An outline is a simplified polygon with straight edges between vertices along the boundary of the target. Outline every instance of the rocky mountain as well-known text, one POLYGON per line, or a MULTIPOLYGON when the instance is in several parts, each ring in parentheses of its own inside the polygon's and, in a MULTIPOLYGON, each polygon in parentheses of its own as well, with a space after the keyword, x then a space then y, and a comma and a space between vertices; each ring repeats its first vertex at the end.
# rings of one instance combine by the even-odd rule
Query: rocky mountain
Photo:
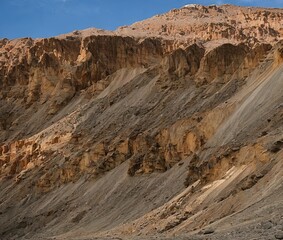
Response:
POLYGON ((0 239, 224 239, 283 239, 283 233, 283 62, 283 9, 246 8, 228 5, 216 6, 187 5, 182 8, 118 29, 113 32, 95 29, 84 30, 46 39, 0 39, 0 239))
POLYGON ((150 36, 154 37, 157 34, 163 38, 174 40, 178 42, 183 42, 186 46, 196 41, 200 41, 210 45, 215 41, 223 40, 235 43, 243 43, 252 45, 258 42, 264 42, 268 43, 276 41, 282 36, 283 30, 282 11, 275 9, 247 8, 239 7, 231 5, 224 5, 220 6, 212 5, 208 7, 196 4, 189 4, 180 9, 174 9, 167 13, 155 16, 147 20, 136 23, 131 26, 120 27, 117 31, 118 34, 122 34, 136 36, 150 36))

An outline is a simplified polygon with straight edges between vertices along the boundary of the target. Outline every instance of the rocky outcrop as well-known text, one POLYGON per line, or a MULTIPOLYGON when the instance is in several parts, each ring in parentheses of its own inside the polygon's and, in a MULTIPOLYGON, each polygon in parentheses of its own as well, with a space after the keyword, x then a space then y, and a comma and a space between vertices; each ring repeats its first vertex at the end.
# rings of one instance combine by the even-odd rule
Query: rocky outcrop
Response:
POLYGON ((258 42, 275 42, 282 37, 282 18, 283 14, 281 9, 243 8, 226 4, 219 6, 214 5, 208 6, 204 6, 200 5, 194 6, 189 5, 179 9, 174 9, 167 13, 159 15, 144 21, 138 22, 128 27, 121 27, 115 32, 122 34, 144 36, 149 36, 158 34, 164 38, 171 39, 175 39, 186 44, 191 43, 199 39, 205 42, 223 40, 223 39, 239 43, 243 43, 244 42, 250 45, 253 45, 258 42))
MULTIPOLYGON (((270 208, 276 222, 281 211, 275 208, 278 201, 271 201, 276 194, 280 200, 282 177, 282 62, 283 56, 281 36, 282 10, 274 9, 242 8, 228 5, 214 6, 189 5, 113 32, 98 30, 78 31, 50 39, 1 39, 0 47, 0 218, 3 223, 0 227, 0 239, 34 239, 55 237, 59 239, 70 239, 78 237, 99 238, 118 236, 129 238, 149 234, 189 234, 193 231, 202 229, 201 234, 218 234, 211 225, 221 227, 221 219, 229 219, 245 213, 244 219, 251 214, 249 208, 266 209, 257 204, 271 203, 270 208)), ((257 216, 252 216, 248 223, 258 221, 257 216)))
POLYGON ((204 48, 197 45, 198 44, 194 44, 184 49, 180 48, 172 52, 169 56, 165 57, 165 58, 161 64, 163 71, 167 72, 171 75, 175 74, 178 78, 184 77, 188 74, 192 76, 196 74, 200 66, 200 62, 203 57, 205 52, 204 48))
POLYGON ((220 78, 224 79, 222 81, 226 82, 231 79, 232 75, 236 72, 245 59, 248 49, 245 45, 240 45, 236 46, 229 44, 224 44, 210 51, 206 55, 202 60, 201 65, 199 72, 199 81, 209 83, 214 80, 221 82, 220 78), (214 63, 217 62, 217 64, 214 63))
POLYGON ((51 97, 52 101, 50 113, 54 113, 74 96, 77 91, 84 89, 122 68, 133 68, 139 66, 147 66, 153 63, 162 57, 163 51, 162 44, 159 40, 147 39, 139 42, 131 37, 107 36, 95 36, 82 39, 78 38, 70 39, 58 39, 54 38, 38 40, 24 39, 10 41, 6 41, 1 49, 2 55, 2 63, 1 70, 3 78, 1 78, 2 98, 19 98, 24 100, 28 105, 38 102, 44 102, 51 97), (5 89, 10 89, 5 97, 5 89), (18 86, 22 86, 19 90, 18 86))

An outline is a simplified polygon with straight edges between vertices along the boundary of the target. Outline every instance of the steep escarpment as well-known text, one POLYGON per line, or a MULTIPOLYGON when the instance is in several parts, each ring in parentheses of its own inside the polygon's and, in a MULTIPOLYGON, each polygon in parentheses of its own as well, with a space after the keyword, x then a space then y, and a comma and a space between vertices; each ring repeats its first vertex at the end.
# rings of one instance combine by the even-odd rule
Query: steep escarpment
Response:
MULTIPOLYGON (((212 239, 229 239, 273 237, 280 232, 282 201, 282 181, 283 177, 282 158, 283 141, 282 137, 283 101, 282 89, 283 61, 281 31, 276 21, 282 21, 281 10, 248 9, 230 6, 209 7, 191 5, 131 26, 132 32, 124 33, 129 27, 118 30, 114 33, 92 31, 93 35, 83 31, 48 39, 32 39, 0 40, 0 179, 1 183, 0 202, 1 239, 47 239, 51 237, 58 239, 107 239, 117 237, 124 239, 179 238, 205 239, 208 233, 212 239), (223 34, 217 34, 218 28, 212 28, 216 35, 208 38, 199 31, 194 40, 189 40, 195 30, 179 25, 188 15, 199 18, 199 14, 210 21, 213 26, 225 16, 237 30, 223 34), (249 41, 254 33, 252 25, 264 20, 267 25, 261 26, 263 34, 254 35, 254 41, 249 41), (174 18, 175 25, 164 27, 164 34, 159 33, 159 20, 166 16, 169 25, 174 18), (171 40, 181 30, 182 39, 171 40)), ((202 28, 207 28, 207 23, 203 23, 202 28)))
MULTIPOLYGON (((162 45, 161 41, 150 39, 138 42, 132 38, 114 37, 106 37, 95 36, 82 39, 60 39, 53 38, 40 40, 24 39, 9 41, 1 47, 2 56, 1 75, 1 100, 3 103, 1 106, 3 114, 9 115, 2 124, 6 131, 10 128, 24 129, 22 125, 17 127, 19 123, 27 122, 30 115, 30 111, 39 113, 43 120, 38 119, 28 124, 34 126, 29 130, 34 133, 46 122, 45 118, 49 119, 62 108, 81 91, 91 86, 90 94, 97 94, 107 87, 108 82, 103 80, 109 75, 122 68, 134 68, 138 67, 143 68, 147 65, 154 64, 162 55, 165 50, 162 45), (25 121, 20 119, 25 117, 25 121)), ((2 132, 1 138, 5 139, 2 132)))
POLYGON ((24 96, 27 104, 34 100, 45 101, 46 95, 54 92, 58 84, 68 84, 68 81, 77 90, 85 89, 87 87, 122 68, 133 68, 139 66, 143 66, 152 64, 160 58, 165 51, 160 40, 146 39, 139 42, 132 38, 128 37, 93 36, 82 39, 78 38, 68 39, 58 39, 54 38, 41 40, 23 39, 10 41, 2 46, 2 59, 1 70, 3 78, 1 80, 1 86, 4 90, 9 87, 27 86, 30 96, 24 96), (37 94, 42 98, 35 98, 37 94), (44 87, 48 88, 46 89, 40 89, 44 87), (20 79, 17 75, 21 75, 20 79), (43 82, 36 82, 40 80, 43 82))

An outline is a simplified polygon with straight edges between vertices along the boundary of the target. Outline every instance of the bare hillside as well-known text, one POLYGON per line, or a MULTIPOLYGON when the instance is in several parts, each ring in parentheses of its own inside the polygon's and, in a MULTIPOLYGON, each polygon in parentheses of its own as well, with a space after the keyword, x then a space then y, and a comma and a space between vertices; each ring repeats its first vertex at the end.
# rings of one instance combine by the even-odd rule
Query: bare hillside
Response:
POLYGON ((58 239, 62 240, 113 239, 185 239, 283 239, 283 15, 283 9, 246 8, 228 5, 216 6, 189 5, 119 29, 113 32, 95 29, 88 29, 46 39, 0 39, 0 239, 58 239))

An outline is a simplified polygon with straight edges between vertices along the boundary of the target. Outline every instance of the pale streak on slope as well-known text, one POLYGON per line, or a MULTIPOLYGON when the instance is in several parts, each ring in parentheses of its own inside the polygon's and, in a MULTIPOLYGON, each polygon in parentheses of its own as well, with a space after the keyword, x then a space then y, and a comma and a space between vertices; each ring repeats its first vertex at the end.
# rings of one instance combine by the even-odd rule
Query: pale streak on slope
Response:
MULTIPOLYGON (((223 125, 217 131, 211 142, 211 145, 224 145, 231 141, 239 132, 244 131, 250 128, 257 120, 270 113, 278 106, 282 103, 283 99, 283 64, 266 76, 264 73, 264 78, 257 81, 258 85, 254 86, 254 88, 249 91, 245 90, 245 97, 248 97, 244 101, 239 107, 223 125)), ((242 99, 238 99, 239 103, 242 99)))
POLYGON ((122 87, 129 82, 139 75, 145 72, 146 70, 145 68, 127 69, 126 68, 118 70, 115 74, 108 76, 110 84, 109 85, 104 91, 99 94, 98 99, 103 98, 114 92, 116 90, 122 87))

